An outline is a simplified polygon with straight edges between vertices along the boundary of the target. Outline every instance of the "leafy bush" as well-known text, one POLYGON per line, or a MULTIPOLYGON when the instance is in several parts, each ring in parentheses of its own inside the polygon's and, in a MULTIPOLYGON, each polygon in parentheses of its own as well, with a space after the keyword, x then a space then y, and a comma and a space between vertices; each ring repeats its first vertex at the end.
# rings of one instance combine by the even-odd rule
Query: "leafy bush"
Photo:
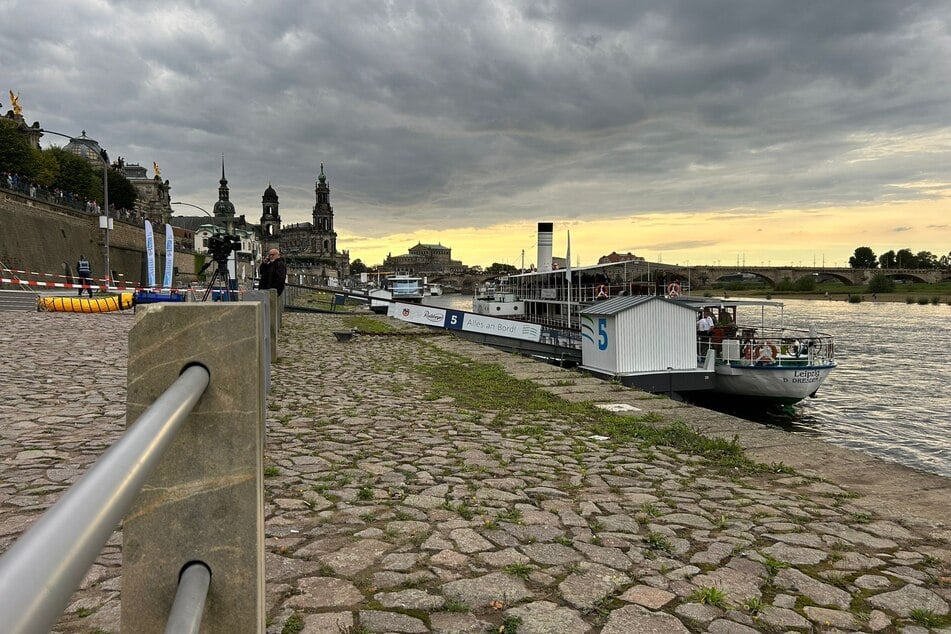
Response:
POLYGON ((794 286, 795 290, 800 291, 814 291, 816 287, 816 283, 815 276, 811 275, 807 275, 800 278, 795 282, 794 286))
POLYGON ((867 292, 874 293, 889 293, 894 292, 895 288, 894 281, 889 277, 881 273, 873 276, 869 282, 867 292))

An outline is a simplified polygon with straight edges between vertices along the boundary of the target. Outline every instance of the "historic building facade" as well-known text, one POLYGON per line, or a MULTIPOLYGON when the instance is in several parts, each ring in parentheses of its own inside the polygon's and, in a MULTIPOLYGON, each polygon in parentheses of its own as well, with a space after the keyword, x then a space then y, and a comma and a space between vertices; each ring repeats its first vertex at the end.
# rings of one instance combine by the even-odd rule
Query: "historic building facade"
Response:
POLYGON ((427 244, 419 243, 409 249, 407 254, 394 256, 389 253, 384 261, 383 268, 390 271, 403 272, 416 274, 427 273, 441 273, 445 274, 460 273, 464 268, 462 261, 451 260, 451 248, 440 244, 427 244))
POLYGON ((290 275, 298 275, 301 282, 307 284, 325 284, 328 280, 349 276, 349 251, 337 251, 337 234, 334 228, 334 212, 330 200, 330 189, 322 163, 315 187, 316 198, 312 213, 312 222, 299 223, 282 226, 279 211, 279 198, 270 183, 262 196, 262 214, 260 221, 262 241, 266 249, 278 247, 284 255, 290 275))
POLYGON ((156 168, 154 177, 149 178, 145 167, 135 163, 127 163, 120 157, 113 163, 113 167, 121 171, 136 190, 137 197, 134 208, 153 223, 167 223, 172 213, 170 202, 170 185, 168 180, 162 181, 161 176, 155 164, 152 165, 156 168))

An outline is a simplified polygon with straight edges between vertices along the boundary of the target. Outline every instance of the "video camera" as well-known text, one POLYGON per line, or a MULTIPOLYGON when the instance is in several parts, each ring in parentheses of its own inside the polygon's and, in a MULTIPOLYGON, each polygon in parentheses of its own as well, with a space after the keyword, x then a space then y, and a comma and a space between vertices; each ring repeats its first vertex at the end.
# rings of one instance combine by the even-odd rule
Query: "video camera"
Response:
POLYGON ((227 261, 231 252, 239 248, 241 244, 240 238, 227 234, 217 234, 208 237, 208 249, 214 261, 220 263, 228 262, 227 261))

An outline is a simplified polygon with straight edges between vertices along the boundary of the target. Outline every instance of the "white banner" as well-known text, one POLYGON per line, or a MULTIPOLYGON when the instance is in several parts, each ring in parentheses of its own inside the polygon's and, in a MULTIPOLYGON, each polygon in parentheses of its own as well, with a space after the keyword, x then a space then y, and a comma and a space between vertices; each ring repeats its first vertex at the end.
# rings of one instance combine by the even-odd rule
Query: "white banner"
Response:
POLYGON ((155 266, 155 254, 153 228, 149 220, 145 220, 146 255, 147 261, 147 286, 152 289, 156 284, 155 279, 156 275, 155 266))
POLYGON ((466 312, 462 326, 462 330, 498 336, 537 342, 541 339, 542 327, 533 323, 489 317, 466 312))
POLYGON ((424 325, 440 327, 444 327, 446 313, 445 309, 422 305, 393 302, 389 304, 387 315, 394 318, 413 323, 424 325))
POLYGON ((165 250, 165 267, 164 272, 163 287, 167 289, 172 287, 172 276, 174 265, 174 236, 172 226, 166 223, 165 228, 166 235, 165 250))

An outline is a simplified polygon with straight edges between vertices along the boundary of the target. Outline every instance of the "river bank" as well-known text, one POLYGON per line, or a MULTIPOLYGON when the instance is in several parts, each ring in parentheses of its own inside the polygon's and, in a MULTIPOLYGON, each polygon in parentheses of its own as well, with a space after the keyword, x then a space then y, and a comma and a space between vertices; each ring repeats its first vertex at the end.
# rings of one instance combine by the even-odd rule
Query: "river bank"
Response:
POLYGON ((854 301, 856 297, 862 302, 881 302, 915 304, 922 303, 934 303, 936 297, 938 304, 951 304, 951 288, 946 284, 909 291, 899 291, 888 293, 870 293, 861 288, 851 289, 838 287, 834 290, 809 292, 795 291, 778 291, 767 288, 743 290, 708 289, 694 289, 694 294, 704 294, 708 293, 712 296, 733 297, 752 297, 777 300, 790 299, 797 299, 819 301, 854 301))
MULTIPOLYGON (((948 481, 703 410, 401 323, 387 336, 362 335, 340 344, 331 333, 354 326, 345 315, 286 314, 267 407, 266 516, 268 631, 277 634, 331 632, 544 632, 625 634, 631 632, 881 631, 946 626, 951 602, 948 481), (734 435, 745 452, 732 448, 734 435)), ((11 364, 0 407, 0 534, 6 547, 122 430, 126 335, 132 316, 11 313, 0 351, 11 364), (73 376, 94 359, 99 370, 79 385, 73 376)), ((118 632, 121 544, 119 529, 77 593, 56 632, 118 632)))

